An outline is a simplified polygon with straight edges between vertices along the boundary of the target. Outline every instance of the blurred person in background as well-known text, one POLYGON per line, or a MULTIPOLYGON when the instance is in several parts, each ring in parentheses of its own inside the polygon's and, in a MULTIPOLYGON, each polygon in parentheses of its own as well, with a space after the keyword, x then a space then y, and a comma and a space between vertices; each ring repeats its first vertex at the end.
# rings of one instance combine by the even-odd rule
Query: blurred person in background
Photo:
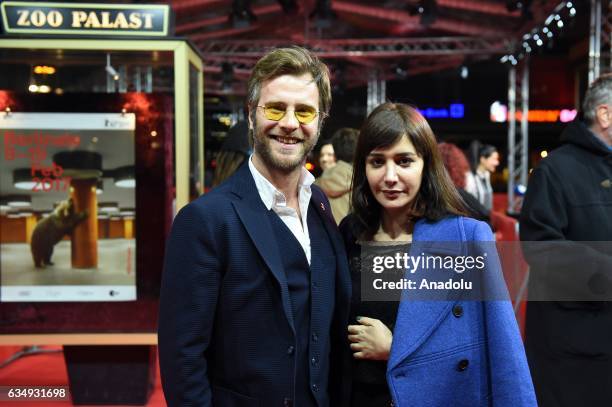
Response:
POLYGON ((474 140, 470 145, 471 170, 468 174, 466 187, 466 191, 473 195, 489 212, 493 207, 493 190, 491 185, 490 176, 496 169, 499 164, 499 153, 495 147, 487 144, 483 145, 478 140, 474 140))
POLYGON ((331 142, 329 142, 322 145, 319 154, 319 164, 322 171, 324 171, 329 168, 331 168, 336 165, 336 157, 335 153, 334 148, 331 142))
POLYGON ((212 186, 217 186, 234 173, 242 163, 246 161, 251 152, 251 148, 248 139, 248 125, 246 121, 238 121, 235 125, 230 128, 220 150, 215 158, 216 162, 212 186))
POLYGON ((490 210, 488 210, 471 194, 465 190, 470 170, 470 165, 462 150, 452 143, 442 142, 438 146, 443 162, 451 178, 461 197, 465 203, 471 217, 475 219, 490 223, 490 210))
POLYGON ((576 120, 567 126, 561 136, 562 146, 551 152, 531 173, 520 216, 520 236, 527 260, 531 267, 529 286, 529 298, 537 301, 528 301, 526 317, 526 348, 540 407, 612 406, 612 251, 609 246, 612 239, 612 73, 600 77, 590 86, 585 95, 582 112, 584 121, 576 120), (544 301, 537 295, 542 292, 549 293, 544 301), (572 297, 581 301, 566 301, 572 297))
POLYGON ((329 198, 334 218, 338 224, 348 214, 350 206, 350 200, 351 182, 353 171, 352 165, 358 134, 358 130, 350 128, 341 128, 335 132, 331 139, 331 143, 335 152, 336 159, 336 163, 333 167, 328 167, 315 182, 329 198))

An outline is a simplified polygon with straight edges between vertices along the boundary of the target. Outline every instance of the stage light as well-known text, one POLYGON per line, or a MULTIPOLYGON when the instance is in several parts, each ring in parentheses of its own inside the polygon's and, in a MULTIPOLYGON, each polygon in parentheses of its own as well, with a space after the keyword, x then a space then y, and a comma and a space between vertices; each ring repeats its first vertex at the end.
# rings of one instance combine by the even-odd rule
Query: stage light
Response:
POLYGON ((296 0, 278 0, 278 1, 282 8, 285 14, 295 14, 298 10, 298 6, 296 2, 296 0))
POLYGON ((257 18, 251 9, 251 0, 233 0, 232 7, 229 15, 229 19, 232 24, 234 28, 246 28, 250 26, 251 22, 255 22, 257 18))
POLYGON ((332 21, 338 18, 336 14, 331 7, 331 0, 317 0, 314 8, 312 12, 310 13, 309 18, 314 20, 314 24, 319 28, 327 28, 331 27, 332 21))

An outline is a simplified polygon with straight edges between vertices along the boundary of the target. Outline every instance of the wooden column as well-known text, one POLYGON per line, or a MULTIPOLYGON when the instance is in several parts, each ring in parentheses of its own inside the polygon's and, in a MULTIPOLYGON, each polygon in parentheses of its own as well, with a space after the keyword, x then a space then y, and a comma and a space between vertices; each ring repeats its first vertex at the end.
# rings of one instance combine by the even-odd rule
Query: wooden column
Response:
POLYGON ((73 268, 96 268, 98 264, 97 242, 98 234, 97 209, 96 179, 92 178, 90 179, 72 179, 70 191, 76 213, 80 213, 86 210, 88 213, 88 217, 78 224, 73 233, 71 239, 71 262, 73 268))

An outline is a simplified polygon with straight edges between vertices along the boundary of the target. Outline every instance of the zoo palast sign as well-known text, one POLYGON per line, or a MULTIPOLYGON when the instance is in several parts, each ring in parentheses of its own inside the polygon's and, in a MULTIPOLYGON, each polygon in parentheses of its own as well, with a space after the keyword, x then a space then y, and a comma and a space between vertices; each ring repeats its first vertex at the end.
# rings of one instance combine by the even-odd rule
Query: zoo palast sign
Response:
POLYGON ((74 3, 32 2, 18 1, 3 1, 0 6, 4 34, 25 35, 98 36, 138 36, 157 37, 169 35, 170 15, 170 5, 165 5, 74 3))

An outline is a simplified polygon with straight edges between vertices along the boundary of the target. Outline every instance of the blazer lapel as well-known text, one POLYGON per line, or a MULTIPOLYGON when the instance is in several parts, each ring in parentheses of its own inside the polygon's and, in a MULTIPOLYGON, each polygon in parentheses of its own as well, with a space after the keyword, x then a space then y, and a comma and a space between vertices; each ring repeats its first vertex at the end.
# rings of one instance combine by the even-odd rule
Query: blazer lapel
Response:
MULTIPOLYGON (((347 304, 346 314, 348 315, 348 305, 350 300, 351 290, 350 273, 348 267, 347 256, 345 252, 344 246, 334 219, 331 212, 331 208, 326 200, 323 199, 323 192, 314 185, 312 191, 311 202, 319 213, 327 233, 331 240, 336 257, 337 274, 336 283, 337 283, 336 292, 340 296, 335 303, 342 305, 347 304)), ((344 308, 339 313, 344 314, 344 308)))
POLYGON ((270 242, 274 235, 273 230, 266 213, 267 209, 262 202, 247 164, 245 164, 238 170, 235 178, 233 192, 243 199, 232 202, 240 220, 244 226, 249 236, 268 268, 279 284, 281 291, 282 302, 284 311, 291 327, 295 334, 295 331, 288 287, 281 256, 277 245, 270 242))

